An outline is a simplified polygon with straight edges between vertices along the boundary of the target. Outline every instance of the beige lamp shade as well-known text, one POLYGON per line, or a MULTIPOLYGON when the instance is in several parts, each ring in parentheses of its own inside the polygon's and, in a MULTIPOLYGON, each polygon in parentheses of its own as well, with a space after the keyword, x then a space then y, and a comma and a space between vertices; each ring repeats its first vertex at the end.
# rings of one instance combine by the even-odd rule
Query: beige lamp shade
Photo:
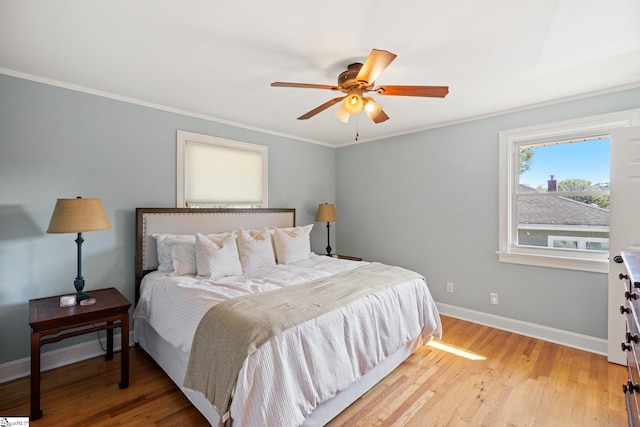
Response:
POLYGON ((81 198, 79 197, 74 199, 58 199, 51 218, 47 233, 80 233, 85 232, 111 229, 111 226, 102 206, 99 198, 81 198))
POLYGON ((324 203, 326 204, 319 204, 318 209, 316 216, 315 221, 320 222, 337 222, 338 220, 334 204, 324 203))

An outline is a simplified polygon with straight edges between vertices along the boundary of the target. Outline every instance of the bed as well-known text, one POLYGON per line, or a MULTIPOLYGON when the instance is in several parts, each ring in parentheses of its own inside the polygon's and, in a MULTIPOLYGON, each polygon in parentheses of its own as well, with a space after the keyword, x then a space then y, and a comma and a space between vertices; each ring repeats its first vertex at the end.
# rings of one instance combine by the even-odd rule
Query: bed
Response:
POLYGON ((350 405, 400 364, 419 346, 441 335, 441 324, 436 307, 423 277, 414 272, 377 263, 361 262, 316 255, 310 251, 309 234, 313 225, 296 226, 295 209, 224 209, 136 208, 136 307, 134 314, 134 341, 150 355, 213 426, 291 425, 322 426, 350 405), (248 324, 251 317, 259 323, 268 323, 266 332, 252 324, 236 330, 236 324, 248 324), (238 344, 249 336, 246 346, 238 344), (266 261, 270 248, 273 258, 266 261), (238 365, 238 371, 226 367, 238 365))

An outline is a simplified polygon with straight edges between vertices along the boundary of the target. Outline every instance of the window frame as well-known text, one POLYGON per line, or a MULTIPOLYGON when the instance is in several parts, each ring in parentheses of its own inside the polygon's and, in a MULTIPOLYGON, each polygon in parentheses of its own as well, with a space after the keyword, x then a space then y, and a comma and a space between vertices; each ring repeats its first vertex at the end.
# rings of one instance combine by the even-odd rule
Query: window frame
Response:
POLYGON ((608 273, 608 253, 592 251, 569 251, 557 248, 523 246, 517 245, 517 200, 516 191, 519 174, 519 147, 523 145, 531 145, 581 139, 590 139, 594 137, 609 137, 612 129, 636 125, 639 121, 640 109, 635 109, 527 127, 500 131, 499 136, 499 230, 497 255, 500 262, 604 273, 608 273))
POLYGON ((186 149, 187 143, 194 143, 234 149, 244 151, 250 151, 260 153, 262 157, 262 204, 257 206, 242 206, 246 208, 268 208, 268 146, 243 142, 202 134, 179 130, 177 132, 177 163, 176 172, 177 176, 176 185, 176 206, 179 208, 192 208, 196 209, 199 207, 188 206, 185 199, 187 193, 186 189, 187 181, 186 149))

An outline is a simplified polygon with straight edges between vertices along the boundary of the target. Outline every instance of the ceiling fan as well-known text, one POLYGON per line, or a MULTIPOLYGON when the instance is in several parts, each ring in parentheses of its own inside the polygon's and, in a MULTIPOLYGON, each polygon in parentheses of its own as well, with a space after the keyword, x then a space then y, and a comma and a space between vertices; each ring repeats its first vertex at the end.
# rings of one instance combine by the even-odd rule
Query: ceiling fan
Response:
POLYGON ((347 95, 334 98, 324 103, 299 117, 298 120, 306 120, 343 100, 343 105, 334 113, 338 119, 346 123, 351 115, 357 114, 364 110, 368 117, 375 123, 380 123, 390 119, 382 109, 382 105, 377 104, 370 96, 365 96, 365 93, 372 92, 387 96, 407 96, 444 98, 448 93, 448 86, 408 86, 390 85, 374 87, 375 81, 386 67, 398 56, 385 50, 372 49, 364 63, 355 63, 348 65, 347 69, 339 74, 337 86, 330 85, 283 82, 272 82, 271 87, 282 87, 324 89, 343 92, 347 95))

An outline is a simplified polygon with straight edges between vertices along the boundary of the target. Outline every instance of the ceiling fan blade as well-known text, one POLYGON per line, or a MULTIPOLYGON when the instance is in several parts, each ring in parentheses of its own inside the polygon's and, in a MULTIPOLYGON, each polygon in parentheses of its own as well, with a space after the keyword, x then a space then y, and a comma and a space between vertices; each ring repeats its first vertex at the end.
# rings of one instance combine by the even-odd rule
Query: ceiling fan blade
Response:
POLYGON ((389 118, 386 113, 382 110, 372 119, 376 124, 381 123, 389 119, 389 118))
POLYGON ((336 97, 324 103, 303 115, 299 117, 298 116, 298 120, 305 120, 310 118, 330 107, 334 105, 344 99, 346 97, 336 97))
POLYGON ((313 84, 301 83, 278 82, 271 83, 271 87, 281 87, 304 88, 321 89, 336 90, 340 89, 336 86, 330 85, 313 84))
POLYGON ((372 50, 362 66, 356 77, 356 80, 361 81, 365 81, 371 86, 374 82, 384 70, 385 68, 398 56, 385 50, 372 49, 372 50))
POLYGON ((374 89, 377 92, 382 95, 393 96, 405 96, 428 97, 434 97, 443 98, 448 94, 449 90, 448 86, 405 86, 392 85, 388 86, 381 86, 374 89))

